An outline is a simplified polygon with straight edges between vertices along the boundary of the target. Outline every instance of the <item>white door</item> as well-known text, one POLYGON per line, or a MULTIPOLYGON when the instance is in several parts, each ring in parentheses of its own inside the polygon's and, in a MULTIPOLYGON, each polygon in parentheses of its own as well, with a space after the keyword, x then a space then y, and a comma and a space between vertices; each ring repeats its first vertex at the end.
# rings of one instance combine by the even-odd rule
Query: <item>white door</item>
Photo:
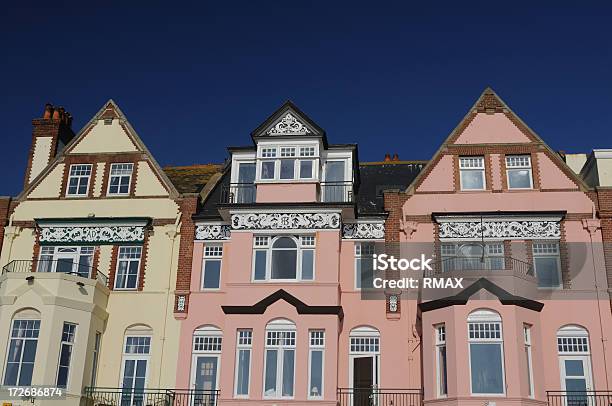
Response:
POLYGON ((144 404, 144 390, 146 386, 148 363, 148 357, 130 357, 128 358, 124 358, 122 372, 122 387, 121 406, 139 406, 144 404))
POLYGON ((589 405, 588 398, 585 392, 592 390, 592 381, 590 360, 590 356, 561 356, 560 361, 561 381, 562 387, 567 393, 567 406, 589 405))

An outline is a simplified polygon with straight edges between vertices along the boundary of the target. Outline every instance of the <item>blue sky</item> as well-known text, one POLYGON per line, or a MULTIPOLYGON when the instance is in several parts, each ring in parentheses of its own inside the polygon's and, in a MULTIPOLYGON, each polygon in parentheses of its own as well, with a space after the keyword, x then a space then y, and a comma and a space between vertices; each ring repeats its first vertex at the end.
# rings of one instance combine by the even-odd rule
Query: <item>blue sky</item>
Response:
POLYGON ((0 195, 15 195, 21 190, 31 135, 31 119, 40 116, 46 102, 64 106, 75 118, 74 130, 80 129, 110 97, 116 101, 161 165, 221 162, 226 156, 225 146, 250 144, 249 133, 288 98, 292 100, 327 132, 330 143, 359 143, 361 160, 381 160, 385 153, 398 153, 401 159, 428 159, 487 85, 492 87, 551 147, 574 153, 612 146, 612 7, 610 3, 555 1, 524 2, 282 1, 118 2, 23 2, 4 6, 0 17, 2 149, 0 195))

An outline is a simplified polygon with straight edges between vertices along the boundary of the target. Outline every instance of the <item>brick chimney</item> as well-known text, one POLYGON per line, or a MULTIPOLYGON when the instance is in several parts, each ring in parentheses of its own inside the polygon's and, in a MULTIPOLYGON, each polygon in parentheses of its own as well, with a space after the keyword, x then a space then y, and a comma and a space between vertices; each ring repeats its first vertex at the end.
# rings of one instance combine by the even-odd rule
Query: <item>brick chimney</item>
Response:
POLYGON ((72 120, 72 116, 61 107, 56 107, 48 103, 46 103, 42 118, 36 118, 32 120, 33 130, 31 147, 29 153, 24 183, 24 187, 28 186, 47 166, 49 163, 75 135, 71 128, 72 120))

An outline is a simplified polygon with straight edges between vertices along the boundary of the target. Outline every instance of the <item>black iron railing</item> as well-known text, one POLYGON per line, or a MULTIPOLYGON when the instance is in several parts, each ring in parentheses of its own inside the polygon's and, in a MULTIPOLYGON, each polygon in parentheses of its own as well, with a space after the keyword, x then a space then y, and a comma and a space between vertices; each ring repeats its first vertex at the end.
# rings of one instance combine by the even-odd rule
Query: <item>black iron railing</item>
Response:
POLYGON ((85 264, 76 263, 70 260, 61 260, 14 260, 5 265, 2 269, 2 274, 7 273, 49 272, 59 272, 79 276, 85 278, 95 279, 105 286, 108 286, 108 277, 96 268, 85 264))
POLYGON ((219 398, 219 390, 177 389, 150 389, 116 388, 88 387, 84 389, 84 394, 87 406, 216 406, 219 398))
POLYGON ((547 391, 547 401, 549 406, 608 406, 612 405, 612 391, 547 391))
POLYGON ((480 257, 462 257, 455 256, 451 257, 447 257, 432 263, 432 270, 424 272, 429 276, 446 272, 459 271, 493 271, 512 270, 522 275, 534 276, 533 267, 530 263, 515 258, 499 256, 499 257, 490 256, 480 257))
POLYGON ((353 183, 349 181, 344 182, 320 182, 320 199, 322 202, 333 203, 352 203, 354 200, 353 183))
POLYGON ((337 388, 337 400, 339 406, 421 406, 423 397, 421 389, 391 389, 369 388, 337 388))
POLYGON ((239 204, 243 204, 254 203, 256 199, 256 185, 252 183, 230 183, 232 184, 223 186, 220 201, 220 203, 239 204))

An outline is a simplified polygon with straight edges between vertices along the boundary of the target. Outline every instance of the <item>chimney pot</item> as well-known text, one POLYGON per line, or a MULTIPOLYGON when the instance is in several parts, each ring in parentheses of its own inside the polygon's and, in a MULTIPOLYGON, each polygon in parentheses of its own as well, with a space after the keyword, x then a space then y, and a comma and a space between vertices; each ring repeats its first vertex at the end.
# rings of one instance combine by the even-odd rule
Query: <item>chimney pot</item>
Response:
POLYGON ((44 109, 43 118, 46 119, 50 119, 53 113, 53 108, 52 104, 48 103, 47 102, 44 109))
POLYGON ((60 116, 60 114, 58 109, 55 109, 53 112, 52 119, 56 121, 59 120, 60 116))
POLYGON ((386 162, 391 161, 391 158, 389 153, 386 153, 385 156, 384 161, 386 162))
POLYGON ((397 153, 396 152, 393 156, 393 159, 391 160, 395 161, 399 161, 399 157, 397 153))

